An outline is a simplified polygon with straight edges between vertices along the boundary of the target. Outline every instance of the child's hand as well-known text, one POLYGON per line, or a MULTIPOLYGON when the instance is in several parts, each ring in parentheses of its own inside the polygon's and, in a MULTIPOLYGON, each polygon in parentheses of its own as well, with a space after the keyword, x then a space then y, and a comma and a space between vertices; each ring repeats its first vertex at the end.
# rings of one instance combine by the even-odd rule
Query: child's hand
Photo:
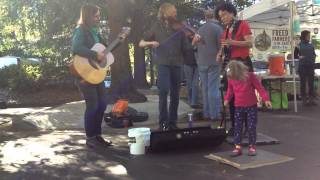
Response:
POLYGON ((224 106, 226 106, 226 108, 229 104, 229 102, 228 101, 224 101, 224 106))
POLYGON ((265 104, 269 110, 270 109, 272 108, 272 103, 270 101, 266 101, 265 104))

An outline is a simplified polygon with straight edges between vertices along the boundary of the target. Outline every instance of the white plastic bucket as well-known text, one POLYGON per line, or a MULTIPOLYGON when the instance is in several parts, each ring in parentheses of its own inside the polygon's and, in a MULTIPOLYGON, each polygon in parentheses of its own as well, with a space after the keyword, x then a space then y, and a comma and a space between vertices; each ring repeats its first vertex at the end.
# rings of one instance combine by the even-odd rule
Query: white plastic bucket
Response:
POLYGON ((150 145, 150 137, 151 131, 150 133, 150 128, 133 128, 128 130, 128 135, 130 139, 129 145, 130 147, 130 153, 134 155, 146 154, 145 153, 145 147, 150 145))

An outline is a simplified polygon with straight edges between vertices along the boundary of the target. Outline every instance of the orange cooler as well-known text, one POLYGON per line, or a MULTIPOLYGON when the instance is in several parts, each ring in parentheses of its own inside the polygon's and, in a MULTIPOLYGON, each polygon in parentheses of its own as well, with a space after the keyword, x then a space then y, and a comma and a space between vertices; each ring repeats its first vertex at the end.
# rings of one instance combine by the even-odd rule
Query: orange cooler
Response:
POLYGON ((272 75, 280 76, 285 75, 285 70, 284 66, 285 60, 285 56, 280 54, 278 55, 270 55, 269 58, 269 74, 272 75))

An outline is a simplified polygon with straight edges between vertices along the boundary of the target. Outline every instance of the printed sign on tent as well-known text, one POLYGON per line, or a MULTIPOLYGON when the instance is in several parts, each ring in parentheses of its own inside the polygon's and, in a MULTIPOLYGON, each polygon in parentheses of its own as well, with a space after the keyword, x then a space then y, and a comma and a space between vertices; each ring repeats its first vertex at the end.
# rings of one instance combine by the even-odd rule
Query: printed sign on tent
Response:
POLYGON ((272 29, 272 43, 271 48, 276 51, 284 51, 289 50, 290 46, 290 37, 289 30, 287 29, 272 29))
POLYGON ((255 60, 266 61, 268 58, 269 54, 275 52, 288 51, 290 48, 290 33, 288 29, 286 28, 279 28, 273 29, 267 28, 265 29, 253 29, 253 35, 254 37, 252 53, 255 60))
POLYGON ((270 29, 253 29, 254 42, 253 43, 253 55, 255 60, 258 60, 263 61, 267 60, 269 54, 271 49, 271 41, 272 41, 271 37, 272 30, 270 29))

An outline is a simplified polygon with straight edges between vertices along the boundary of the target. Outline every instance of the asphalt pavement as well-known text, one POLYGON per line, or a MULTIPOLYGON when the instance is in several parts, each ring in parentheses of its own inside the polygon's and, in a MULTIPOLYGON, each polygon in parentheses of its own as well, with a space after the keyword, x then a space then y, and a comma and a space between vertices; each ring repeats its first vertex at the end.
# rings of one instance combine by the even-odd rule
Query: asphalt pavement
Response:
MULTIPOLYGON (((280 144, 272 145, 263 145, 256 147, 259 154, 259 149, 292 157, 293 161, 246 170, 239 170, 232 167, 203 157, 214 152, 230 151, 233 147, 226 142, 217 147, 203 148, 197 147, 159 153, 149 153, 137 156, 130 155, 128 144, 127 129, 113 129, 104 125, 103 131, 104 137, 111 139, 115 143, 112 147, 99 150, 88 149, 85 145, 85 136, 81 127, 82 119, 83 102, 76 102, 58 107, 53 107, 30 109, 10 109, 0 110, 1 118, 11 119, 13 126, 0 129, 0 179, 7 180, 23 179, 27 180, 42 179, 48 180, 53 179, 104 179, 111 180, 115 179, 126 180, 214 180, 320 180, 320 160, 319 156, 320 150, 319 136, 320 124, 320 115, 319 106, 302 107, 299 101, 298 108, 298 113, 293 112, 293 106, 291 102, 288 111, 275 111, 259 112, 258 132, 262 133, 280 140, 280 144), (47 125, 39 126, 25 122, 38 116, 42 125, 47 121, 47 125), (68 124, 62 128, 56 124, 68 124)), ((143 111, 150 111, 150 119, 142 124, 136 123, 134 127, 157 127, 157 100, 155 96, 151 96, 150 101, 133 107, 141 107, 143 111)), ((191 110, 187 105, 181 102, 179 126, 185 126, 185 113, 191 110)), ((201 121, 197 125, 207 125, 213 122, 201 121)))

